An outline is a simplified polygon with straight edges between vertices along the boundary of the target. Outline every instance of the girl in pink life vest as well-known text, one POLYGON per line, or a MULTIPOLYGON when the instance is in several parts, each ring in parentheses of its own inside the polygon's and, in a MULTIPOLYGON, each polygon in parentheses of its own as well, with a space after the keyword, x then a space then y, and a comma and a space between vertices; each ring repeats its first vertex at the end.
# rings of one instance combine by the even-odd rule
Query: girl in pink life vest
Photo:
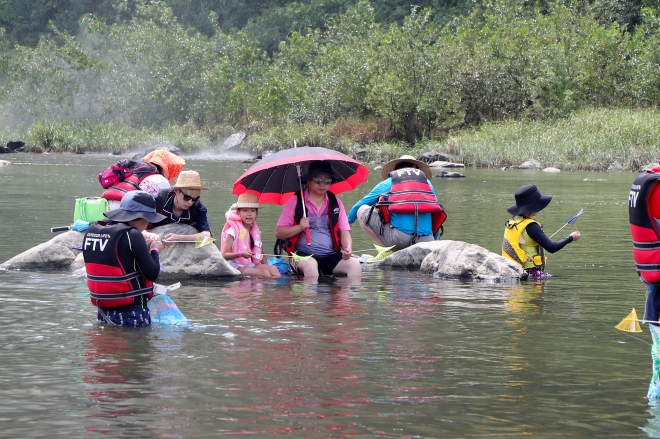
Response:
POLYGON ((256 222, 259 207, 258 198, 255 194, 246 194, 239 195, 237 201, 225 215, 227 220, 222 232, 222 255, 229 264, 245 275, 269 277, 280 277, 277 267, 269 265, 262 253, 261 233, 256 222))

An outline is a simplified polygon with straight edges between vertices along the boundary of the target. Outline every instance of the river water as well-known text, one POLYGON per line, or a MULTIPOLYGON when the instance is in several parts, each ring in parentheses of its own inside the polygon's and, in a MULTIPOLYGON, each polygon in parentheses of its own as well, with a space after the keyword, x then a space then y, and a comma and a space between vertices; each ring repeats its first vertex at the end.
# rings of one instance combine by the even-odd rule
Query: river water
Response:
MULTIPOLYGON (((651 371, 648 330, 634 336, 613 328, 634 307, 642 314, 645 290, 634 272, 627 221, 627 197, 633 173, 558 173, 466 169, 464 179, 433 181, 448 215, 443 238, 471 242, 499 253, 507 208, 517 187, 532 182, 555 199, 538 217, 550 233, 584 207, 585 213, 577 223, 583 239, 549 258, 548 269, 555 277, 538 283, 494 284, 440 280, 404 271, 383 271, 366 268, 361 282, 323 278, 311 285, 297 279, 188 281, 171 296, 194 325, 185 329, 155 325, 145 330, 105 327, 97 323, 84 282, 62 273, 0 272, 0 438, 66 437, 199 438, 231 434, 308 437, 444 437, 660 437, 660 410, 649 406, 645 396, 651 371)), ((71 224, 76 197, 99 195, 101 189, 95 175, 118 158, 98 155, 45 155, 18 154, 1 157, 14 163, 0 168, 0 262, 53 237, 49 227, 71 224)), ((215 234, 219 236, 227 207, 236 199, 230 193, 233 182, 249 165, 222 157, 187 157, 186 169, 198 170, 209 189, 202 194, 215 234)), ((274 225, 282 207, 267 205, 260 210, 259 221, 267 248, 273 244, 274 225)), ((367 183, 341 196, 348 208, 380 180, 375 171, 367 183)), ((362 231, 353 229, 354 249, 371 247, 362 231)), ((557 236, 565 236, 573 226, 568 226, 557 236)))

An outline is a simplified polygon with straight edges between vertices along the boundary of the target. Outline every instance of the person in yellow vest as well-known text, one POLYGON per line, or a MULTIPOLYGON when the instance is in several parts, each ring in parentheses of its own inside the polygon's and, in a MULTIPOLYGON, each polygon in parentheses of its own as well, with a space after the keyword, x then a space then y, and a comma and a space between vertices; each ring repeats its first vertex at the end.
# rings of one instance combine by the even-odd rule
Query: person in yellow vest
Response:
POLYGON ((522 267, 528 274, 530 278, 541 278, 551 276, 545 272, 545 251, 552 253, 559 251, 569 243, 576 241, 580 238, 580 231, 574 231, 564 239, 554 242, 547 237, 543 231, 543 226, 533 218, 551 202, 552 196, 542 195, 535 185, 528 184, 521 187, 515 192, 515 204, 506 209, 513 217, 508 220, 505 225, 504 238, 502 248, 502 255, 512 260, 522 267))

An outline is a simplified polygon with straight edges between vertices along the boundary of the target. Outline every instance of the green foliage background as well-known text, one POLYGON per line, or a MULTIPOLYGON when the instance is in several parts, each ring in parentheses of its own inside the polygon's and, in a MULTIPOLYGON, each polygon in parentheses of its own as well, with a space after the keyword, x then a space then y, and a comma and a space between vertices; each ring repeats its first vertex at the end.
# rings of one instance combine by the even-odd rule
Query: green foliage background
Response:
MULTIPOLYGON (((391 152, 439 141, 449 150, 457 134, 503 122, 532 123, 564 119, 597 110, 654 109, 660 101, 660 14, 654 1, 543 1, 503 0, 479 3, 465 1, 431 0, 411 9, 399 1, 310 0, 301 2, 241 0, 203 0, 193 3, 181 0, 32 1, 0 0, 0 139, 21 132, 32 149, 49 148, 64 151, 127 149, 134 143, 168 133, 180 144, 193 148, 201 142, 212 142, 239 129, 247 130, 252 148, 291 146, 292 141, 328 146, 349 152, 368 145, 383 154, 380 144, 389 143, 391 152)), ((463 152, 465 160, 494 167, 514 158, 488 160, 463 152)), ((638 162, 622 152, 623 156, 611 158, 632 165, 638 162)))

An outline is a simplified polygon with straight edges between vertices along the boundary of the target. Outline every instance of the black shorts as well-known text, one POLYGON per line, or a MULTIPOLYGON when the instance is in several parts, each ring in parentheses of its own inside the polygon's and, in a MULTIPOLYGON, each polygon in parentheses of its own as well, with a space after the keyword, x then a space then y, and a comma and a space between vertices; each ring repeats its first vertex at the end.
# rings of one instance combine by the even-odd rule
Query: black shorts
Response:
MULTIPOLYGON (((342 259, 342 253, 338 252, 332 254, 324 256, 312 256, 317 262, 319 274, 326 275, 332 275, 335 268, 342 259)), ((298 251, 295 253, 301 256, 309 256, 310 254, 303 251, 298 251)))

